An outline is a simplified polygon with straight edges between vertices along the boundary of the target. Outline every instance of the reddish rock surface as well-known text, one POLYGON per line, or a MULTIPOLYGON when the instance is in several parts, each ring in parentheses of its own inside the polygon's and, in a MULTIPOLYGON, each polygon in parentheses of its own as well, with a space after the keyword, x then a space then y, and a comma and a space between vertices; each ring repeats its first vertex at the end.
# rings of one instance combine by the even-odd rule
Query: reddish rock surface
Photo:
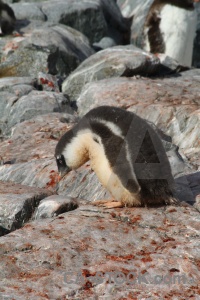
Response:
MULTIPOLYGON (((169 300, 199 300, 200 290, 200 142, 200 92, 200 69, 181 72, 186 69, 165 55, 153 55, 130 45, 123 45, 129 42, 129 38, 137 38, 144 15, 139 12, 134 16, 133 27, 129 28, 131 20, 123 18, 115 1, 100 0, 80 1, 75 0, 39 1, 25 4, 23 0, 12 5, 17 18, 16 34, 1 37, 0 50, 1 57, 0 78, 0 193, 0 299, 29 300, 99 299, 104 300, 169 300), (97 199, 111 198, 108 192, 102 187, 88 162, 80 168, 71 172, 59 181, 54 152, 58 139, 77 122, 78 118, 94 107, 101 105, 112 105, 125 108, 136 113, 156 125, 168 135, 165 146, 176 182, 176 192, 183 202, 176 206, 152 208, 127 208, 108 210, 92 206, 90 202, 97 199), (105 48, 114 45, 119 45, 93 54, 104 43, 106 38, 105 48), (88 38, 91 43, 99 42, 91 46, 88 42, 88 38), (4 77, 17 75, 25 77, 4 77)), ((135 8, 142 5, 144 13, 152 0, 145 1, 144 5, 137 0, 129 6, 130 2, 119 0, 126 12, 125 16, 130 16, 135 8)), ((198 55, 195 63, 199 64, 198 55)))
POLYGON ((60 122, 60 118, 65 116, 65 114, 53 113, 55 114, 47 114, 42 116, 38 116, 30 120, 25 121, 15 126, 12 131, 12 137, 8 139, 1 143, 0 152, 0 156, 3 158, 4 162, 12 160, 15 160, 15 163, 19 163, 26 162, 32 160, 47 158, 53 158, 54 154, 54 151, 57 141, 67 130, 73 126, 73 120, 75 123, 75 117, 69 116, 71 119, 71 124, 60 122))
POLYGON ((172 207, 153 209, 140 208, 107 210, 97 208, 87 205, 82 205, 75 211, 66 213, 55 218, 29 223, 22 228, 1 238, 0 245, 1 262, 0 267, 0 293, 1 299, 40 299, 103 299, 136 299, 140 300, 149 298, 158 299, 198 299, 200 275, 199 233, 200 227, 200 215, 196 210, 190 207, 172 207), (98 272, 102 272, 102 282, 98 283, 98 272), (79 282, 75 283, 79 274, 79 282), (131 283, 126 282, 130 277, 131 283), (132 279, 131 272, 135 275, 132 279))

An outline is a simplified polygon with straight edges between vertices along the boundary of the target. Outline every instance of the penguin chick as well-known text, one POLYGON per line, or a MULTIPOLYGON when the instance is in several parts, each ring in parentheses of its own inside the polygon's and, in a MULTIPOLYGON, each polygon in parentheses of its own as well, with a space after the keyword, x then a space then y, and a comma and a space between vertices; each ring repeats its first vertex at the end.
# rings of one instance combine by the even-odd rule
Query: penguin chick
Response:
POLYGON ((12 33, 15 27, 16 19, 13 9, 7 4, 3 3, 3 1, 0 1, 0 22, 1 30, 3 35, 10 34, 12 33))
POLYGON ((109 190, 115 201, 102 200, 93 202, 96 205, 104 206, 110 208, 127 206, 129 207, 136 206, 170 204, 177 202, 173 197, 173 179, 168 159, 161 141, 158 135, 148 122, 131 112, 116 107, 102 106, 90 111, 70 130, 63 135, 56 146, 55 152, 55 156, 59 172, 62 177, 71 170, 79 167, 89 160, 91 161, 91 166, 103 186, 109 190))

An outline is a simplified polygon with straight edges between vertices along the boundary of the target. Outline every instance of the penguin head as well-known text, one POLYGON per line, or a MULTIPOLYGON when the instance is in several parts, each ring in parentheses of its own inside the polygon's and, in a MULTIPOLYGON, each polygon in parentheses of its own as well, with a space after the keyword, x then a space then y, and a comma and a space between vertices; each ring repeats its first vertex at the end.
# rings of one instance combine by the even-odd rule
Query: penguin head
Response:
POLYGON ((59 174, 61 178, 65 176, 67 173, 71 171, 71 169, 66 163, 66 162, 65 158, 63 154, 60 154, 56 155, 56 161, 58 169, 59 174))
POLYGON ((62 136, 57 145, 55 151, 55 156, 57 164, 59 174, 62 178, 63 177, 69 172, 73 169, 76 169, 83 165, 85 162, 89 160, 89 150, 90 138, 89 138, 91 134, 87 131, 82 131, 74 132, 74 130, 70 130, 62 136))

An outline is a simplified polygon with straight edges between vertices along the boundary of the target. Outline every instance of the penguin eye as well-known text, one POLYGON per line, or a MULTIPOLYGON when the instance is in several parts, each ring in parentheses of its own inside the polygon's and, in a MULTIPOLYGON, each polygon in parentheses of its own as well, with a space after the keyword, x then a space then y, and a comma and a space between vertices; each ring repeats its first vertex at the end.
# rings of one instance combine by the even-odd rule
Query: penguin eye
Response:
POLYGON ((62 165, 64 164, 64 159, 63 155, 58 155, 56 158, 57 162, 62 165))
POLYGON ((97 143, 99 144, 99 142, 97 138, 95 137, 93 137, 93 140, 97 143))

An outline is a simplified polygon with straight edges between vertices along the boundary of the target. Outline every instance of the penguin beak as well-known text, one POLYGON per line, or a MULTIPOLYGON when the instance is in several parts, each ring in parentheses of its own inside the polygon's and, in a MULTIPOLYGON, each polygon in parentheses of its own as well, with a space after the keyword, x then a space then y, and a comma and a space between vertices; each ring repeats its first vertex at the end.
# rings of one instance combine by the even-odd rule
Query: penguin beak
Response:
POLYGON ((65 159, 63 155, 58 155, 60 156, 56 157, 56 159, 59 175, 61 180, 67 173, 69 173, 71 170, 71 168, 67 166, 65 159))
POLYGON ((59 166, 58 169, 59 175, 61 180, 67 173, 69 173, 71 171, 71 170, 72 169, 67 166, 59 166))

